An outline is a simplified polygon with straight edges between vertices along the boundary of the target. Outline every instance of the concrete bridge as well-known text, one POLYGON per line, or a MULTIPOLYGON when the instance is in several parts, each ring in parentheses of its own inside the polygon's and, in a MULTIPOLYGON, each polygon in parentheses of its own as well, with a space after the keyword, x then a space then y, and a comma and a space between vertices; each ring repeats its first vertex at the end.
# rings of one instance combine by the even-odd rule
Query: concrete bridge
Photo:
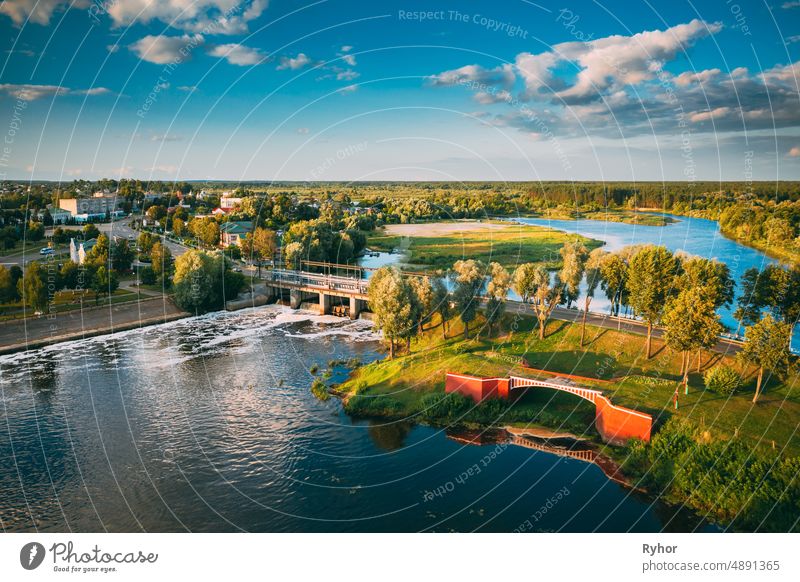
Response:
POLYGON ((283 297, 284 292, 288 292, 290 306, 294 309, 298 309, 305 300, 318 302, 320 315, 335 312, 348 315, 352 319, 356 319, 366 305, 368 285, 368 279, 322 273, 315 273, 301 270, 273 269, 265 273, 264 280, 267 295, 274 297, 283 297))
POLYGON ((487 378, 449 373, 446 374, 445 393, 457 392, 469 397, 478 403, 490 398, 510 399, 515 396, 512 391, 523 389, 538 388, 552 389, 573 394, 595 404, 595 426, 603 441, 614 444, 623 444, 631 438, 638 438, 646 441, 650 440, 652 425, 652 416, 630 409, 614 405, 601 391, 571 385, 564 383, 545 381, 513 376, 505 378, 487 378))

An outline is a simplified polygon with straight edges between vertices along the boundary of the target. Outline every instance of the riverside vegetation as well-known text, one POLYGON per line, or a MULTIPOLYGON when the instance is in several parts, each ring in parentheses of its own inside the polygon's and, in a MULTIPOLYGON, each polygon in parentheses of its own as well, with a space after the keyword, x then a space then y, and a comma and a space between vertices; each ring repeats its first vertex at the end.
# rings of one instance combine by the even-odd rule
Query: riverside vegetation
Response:
MULTIPOLYGON (((733 283, 724 265, 709 260, 674 255, 662 247, 644 246, 608 253, 599 248, 590 253, 577 241, 561 247, 561 268, 553 278, 541 264, 522 264, 511 274, 499 262, 486 265, 474 260, 458 261, 449 273, 450 293, 443 280, 426 276, 403 277, 395 268, 385 268, 376 273, 370 287, 370 302, 390 351, 389 358, 360 368, 336 391, 344 396, 346 410, 353 415, 393 417, 445 425, 516 426, 543 425, 594 440, 592 404, 562 393, 532 388, 513 401, 490 400, 478 405, 458 394, 444 395, 445 371, 494 376, 530 374, 527 367, 584 376, 583 385, 603 390, 618 404, 652 414, 657 424, 651 443, 631 441, 626 448, 604 446, 604 452, 619 460, 631 481, 672 501, 681 502, 735 529, 797 530, 800 496, 796 479, 800 439, 796 433, 800 402, 795 386, 798 376, 788 343, 798 299, 786 293, 743 296, 738 307, 746 339, 740 353, 713 351, 721 328, 715 309, 733 300, 733 283), (574 302, 576 285, 590 276, 588 306, 594 293, 602 289, 617 310, 630 305, 648 327, 641 335, 588 325, 584 322, 551 321, 554 307, 574 302), (512 287, 524 301, 507 313, 506 296, 512 287), (656 327, 663 330, 662 338, 653 338, 656 327)), ((794 278, 796 270, 770 266, 794 278)))

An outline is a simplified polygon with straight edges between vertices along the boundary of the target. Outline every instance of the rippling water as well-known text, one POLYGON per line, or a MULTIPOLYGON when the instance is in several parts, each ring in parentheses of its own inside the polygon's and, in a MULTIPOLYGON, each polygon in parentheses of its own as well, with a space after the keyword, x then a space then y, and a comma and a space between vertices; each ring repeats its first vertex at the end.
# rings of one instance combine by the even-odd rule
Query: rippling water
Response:
MULTIPOLYGON (((218 313, 139 330, 58 345, 22 354, 0 357, 0 521, 4 531, 239 531, 512 531, 528 520, 531 529, 575 531, 684 530, 695 526, 683 514, 634 494, 606 478, 597 466, 519 447, 473 446, 450 439, 442 430, 399 422, 355 421, 343 414, 338 401, 318 402, 310 393, 312 363, 324 370, 329 360, 356 357, 368 362, 380 356, 369 323, 316 316, 273 306, 233 313, 218 313), (438 489, 446 492, 432 499, 426 492, 438 489), (481 471, 459 479, 473 465, 481 471)), ((341 381, 347 371, 338 367, 330 381, 341 381)))

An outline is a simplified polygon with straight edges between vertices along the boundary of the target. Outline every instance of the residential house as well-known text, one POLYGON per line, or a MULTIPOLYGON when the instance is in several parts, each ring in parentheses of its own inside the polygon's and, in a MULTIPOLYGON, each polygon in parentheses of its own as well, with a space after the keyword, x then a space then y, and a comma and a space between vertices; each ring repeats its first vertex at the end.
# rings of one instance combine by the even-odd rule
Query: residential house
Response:
POLYGON ((221 245, 224 248, 233 245, 241 246, 241 242, 245 237, 247 233, 251 232, 253 227, 252 222, 248 221, 236 221, 232 222, 227 222, 220 225, 221 245))

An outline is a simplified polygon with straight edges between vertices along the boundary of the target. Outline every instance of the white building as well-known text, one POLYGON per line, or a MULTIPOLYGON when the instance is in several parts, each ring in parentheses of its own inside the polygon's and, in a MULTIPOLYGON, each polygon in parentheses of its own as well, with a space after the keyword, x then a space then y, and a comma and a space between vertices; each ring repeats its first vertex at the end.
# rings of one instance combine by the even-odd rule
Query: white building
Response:
POLYGON ((81 265, 83 264, 89 251, 94 247, 97 242, 97 239, 91 239, 87 241, 76 241, 73 237, 70 240, 70 260, 75 263, 81 265))

